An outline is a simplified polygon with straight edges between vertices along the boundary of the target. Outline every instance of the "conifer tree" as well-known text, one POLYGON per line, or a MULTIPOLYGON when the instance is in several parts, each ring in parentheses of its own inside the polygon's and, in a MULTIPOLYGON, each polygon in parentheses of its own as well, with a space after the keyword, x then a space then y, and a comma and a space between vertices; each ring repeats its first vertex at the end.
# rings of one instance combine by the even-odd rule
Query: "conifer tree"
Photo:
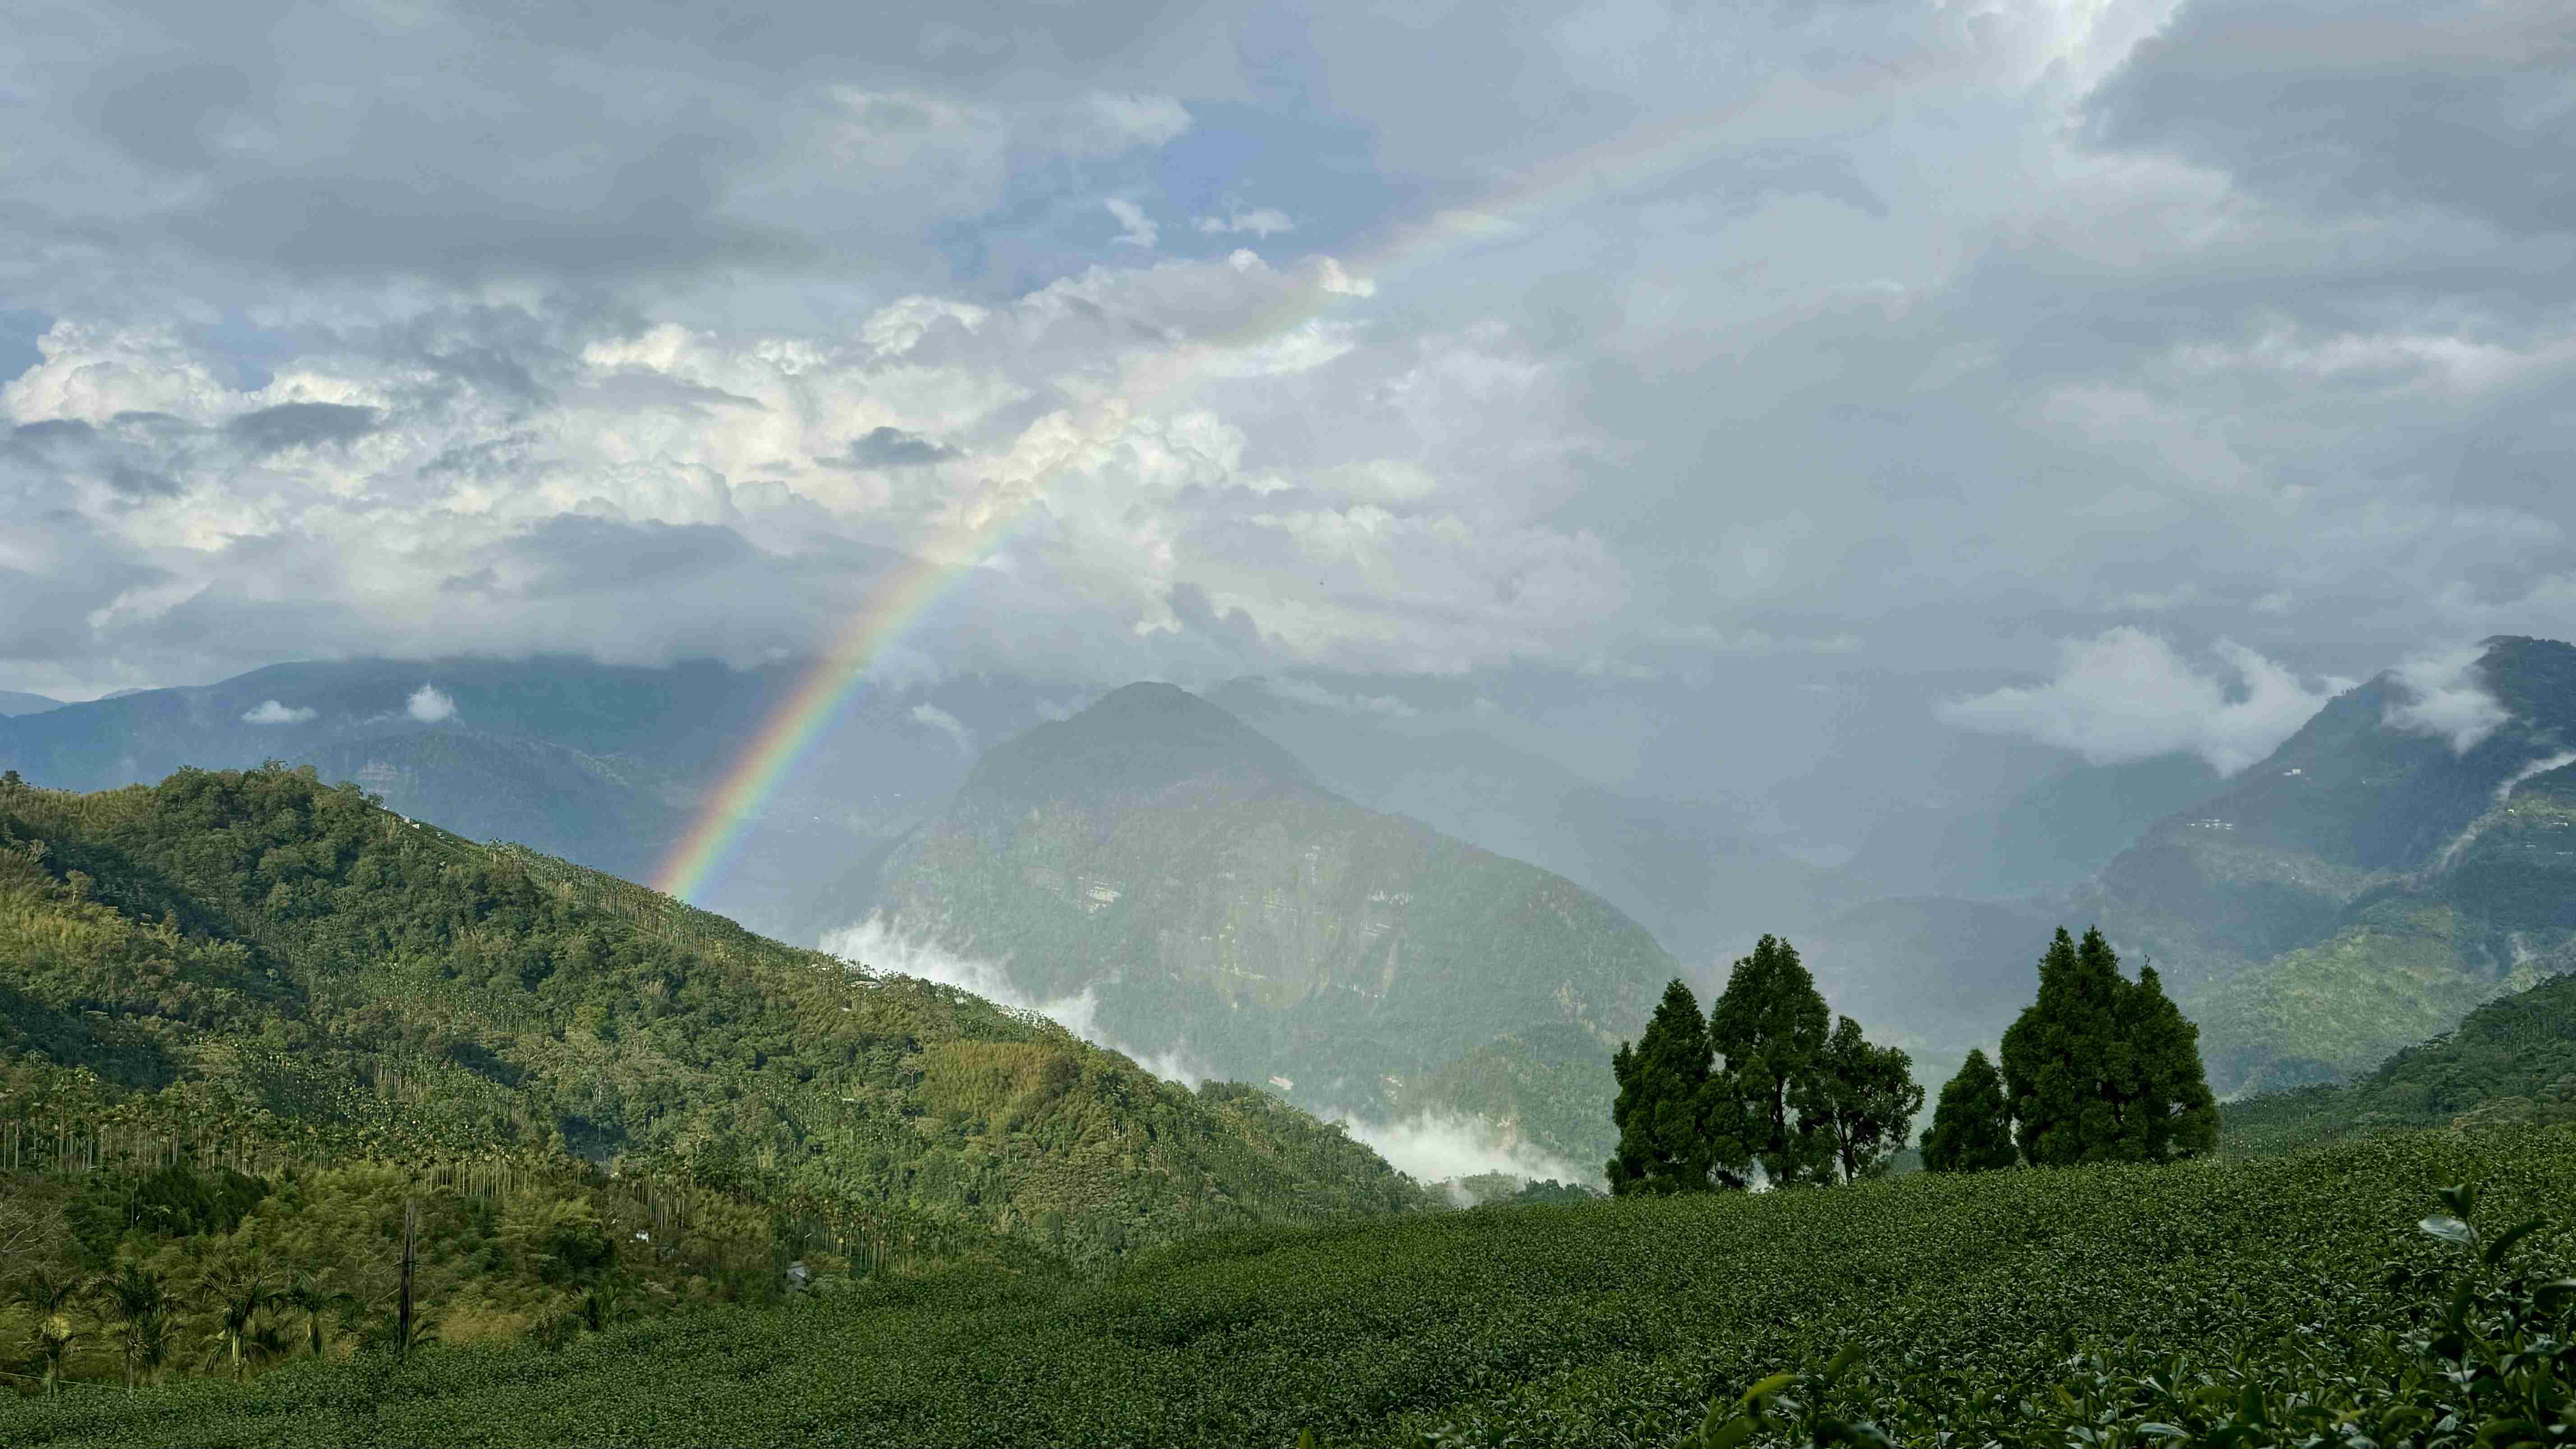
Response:
POLYGON ((1910 1056, 1899 1048, 1874 1046, 1866 1040, 1858 1023, 1848 1016, 1840 1018, 1822 1056, 1825 1126, 1845 1183, 1882 1174, 1892 1153, 1904 1145, 1923 1100, 1923 1090, 1912 1078, 1910 1056))
POLYGON ((2163 993, 2159 977, 2151 965, 2142 967, 2137 982, 2128 989, 2126 1038, 2136 1059, 2140 1096, 2136 1113, 2143 1119, 2144 1158, 2149 1161, 2206 1155, 2216 1149, 2219 1116, 2197 1047, 2198 1030, 2163 993))
POLYGON ((2151 969, 2135 984, 2120 976, 2117 956, 2096 928, 2077 942, 2061 927, 2040 963, 2038 997, 2004 1034, 2002 1072, 2022 1154, 2036 1166, 2110 1161, 2156 1161, 2208 1152, 2215 1145, 2215 1110, 2197 1051, 2197 1031, 2165 997, 2151 969))
POLYGON ((2015 1165, 2017 1157, 2003 1079, 1981 1049, 1972 1049, 1959 1072, 1945 1085, 1936 1104, 1933 1124, 1923 1140, 1923 1161, 1927 1172, 1965 1172, 2001 1169, 2015 1165))
POLYGON ((1738 959, 1709 1020, 1709 1042, 1721 1063, 1712 1078, 1706 1120, 1710 1123, 1714 1163, 1723 1183, 1745 1185, 1756 1168, 1775 1187, 1833 1181, 1835 1149, 1827 1127, 1829 1101, 1823 1060, 1829 1038, 1829 1010, 1792 945, 1765 934, 1749 957, 1738 959))
POLYGON ((1684 982, 1672 980, 1643 1034, 1632 1047, 1623 1041, 1612 1064, 1620 1088, 1612 1110, 1619 1137, 1616 1155, 1607 1162, 1607 1175, 1614 1195, 1667 1194, 1706 1190, 1710 1187, 1710 1146, 1703 1115, 1710 1072, 1710 1049, 1706 1027, 1694 996, 1684 982))

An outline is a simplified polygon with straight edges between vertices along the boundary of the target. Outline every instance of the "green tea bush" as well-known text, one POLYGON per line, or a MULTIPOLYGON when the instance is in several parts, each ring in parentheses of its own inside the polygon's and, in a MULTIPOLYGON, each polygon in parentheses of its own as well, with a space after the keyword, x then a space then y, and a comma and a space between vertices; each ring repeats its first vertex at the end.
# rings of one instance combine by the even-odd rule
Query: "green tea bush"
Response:
POLYGON ((1510 1207, 1321 1227, 1260 1229, 1171 1246, 1089 1281, 987 1268, 811 1295, 775 1308, 721 1306, 565 1337, 561 1349, 434 1346, 406 1362, 298 1363, 241 1386, 218 1382, 0 1404, 0 1442, 15 1445, 837 1444, 899 1446, 1615 1446, 1870 1444, 1983 1446, 2558 1444, 2567 1440, 2569 1205, 2576 1202, 2576 1128, 2398 1134, 2278 1157, 1902 1178, 1838 1189, 1510 1207))

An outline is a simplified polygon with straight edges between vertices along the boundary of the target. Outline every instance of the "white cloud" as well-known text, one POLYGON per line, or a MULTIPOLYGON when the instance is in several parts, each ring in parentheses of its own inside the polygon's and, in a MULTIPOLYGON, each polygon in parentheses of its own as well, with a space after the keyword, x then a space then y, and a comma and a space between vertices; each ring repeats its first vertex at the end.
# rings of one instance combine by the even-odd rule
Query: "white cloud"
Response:
POLYGON ((1065 116, 1052 141, 1064 151, 1073 155, 1112 156, 1134 148, 1161 146, 1185 133, 1192 124, 1191 114, 1177 98, 1162 94, 1128 92, 1092 91, 1065 116))
POLYGON ((408 697, 406 711, 412 719, 425 723, 436 723, 448 720, 456 715, 456 707, 452 698, 429 683, 425 683, 408 697))
POLYGON ((1089 985, 1072 996, 1040 1000, 1018 989, 1004 965, 945 950, 924 935, 900 932, 879 914, 840 930, 825 932, 818 944, 822 951, 880 973, 907 976, 956 988, 1010 1009, 1031 1012, 1055 1022, 1082 1040, 1122 1054, 1156 1076, 1194 1088, 1213 1074, 1183 1042, 1141 1051, 1111 1037, 1097 1022, 1098 1002, 1095 988, 1089 985))
POLYGON ((955 716, 926 701, 915 706, 910 712, 910 718, 948 736, 962 756, 970 757, 975 753, 972 733, 955 716))
POLYGON ((289 707, 274 699, 269 699, 240 717, 243 722, 258 725, 287 725, 307 722, 316 717, 316 711, 308 707, 289 707))
POLYGON ((2062 642, 2058 677, 2043 686, 2007 688, 1941 705, 1937 714, 1949 724, 1986 733, 2019 736, 2078 751, 2095 763, 2131 762, 2186 750, 2198 755, 2223 774, 2232 775, 2269 754, 2353 682, 2335 677, 2309 683, 2253 651, 2224 640, 2213 646, 2210 666, 2194 663, 2161 636, 2122 626, 2093 639, 2062 642))
POLYGON ((1246 233, 1263 238, 1293 230, 1295 224, 1285 213, 1273 208, 1259 208, 1246 211, 1233 211, 1224 216, 1201 216, 1194 219, 1194 226, 1201 234, 1214 235, 1246 233))
POLYGON ((1351 1136, 1367 1145, 1398 1169, 1426 1183, 1497 1172, 1532 1179, 1551 1179, 1566 1183, 1597 1181, 1599 1176, 1527 1144, 1482 1117, 1424 1110, 1394 1121, 1373 1121, 1342 1113, 1329 1117, 1345 1124, 1351 1136))
POLYGON ((1278 698, 1346 713, 1372 713, 1398 718, 1410 718, 1420 713, 1416 707, 1397 697, 1337 693, 1311 681, 1302 679, 1270 677, 1261 680, 1264 690, 1278 698))
POLYGON ((1104 198, 1103 207, 1121 224, 1122 232, 1115 240, 1120 244, 1134 246, 1149 250, 1155 248, 1160 230, 1136 202, 1122 197, 1104 198))
POLYGON ((2389 706, 2383 722, 2398 730, 2444 737, 2456 753, 2466 753, 2511 719, 2511 713, 2488 691, 2477 664, 2485 652, 2481 646, 2473 645, 2414 657, 2391 671, 2395 680, 2410 696, 2405 702, 2389 706))

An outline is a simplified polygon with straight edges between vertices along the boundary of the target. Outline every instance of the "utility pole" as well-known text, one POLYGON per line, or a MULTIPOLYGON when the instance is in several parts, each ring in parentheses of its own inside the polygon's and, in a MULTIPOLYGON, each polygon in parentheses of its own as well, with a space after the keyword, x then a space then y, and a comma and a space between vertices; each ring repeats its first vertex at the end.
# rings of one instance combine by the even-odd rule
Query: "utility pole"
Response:
POLYGON ((414 1269, 416 1260, 415 1245, 417 1210, 416 1202, 407 1199, 405 1204, 402 1252, 399 1267, 399 1289, 396 1352, 398 1362, 405 1358, 412 1339, 414 1269))

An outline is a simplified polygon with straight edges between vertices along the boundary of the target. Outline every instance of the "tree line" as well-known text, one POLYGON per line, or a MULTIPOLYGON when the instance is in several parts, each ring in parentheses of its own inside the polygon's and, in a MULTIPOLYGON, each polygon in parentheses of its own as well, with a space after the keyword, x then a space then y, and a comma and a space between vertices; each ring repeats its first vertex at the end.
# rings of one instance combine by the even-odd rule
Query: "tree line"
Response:
POLYGON ((1628 1195, 1847 1182, 1883 1173, 1892 1154, 1904 1145, 1924 1097, 1905 1051, 1870 1044, 1849 1016, 1835 1021, 1792 945, 1768 934, 1734 968, 1727 985, 1704 1019, 1687 984, 1672 980, 1640 1039, 1620 1045, 1613 1064, 1620 1090, 1612 1108, 1620 1142, 1606 1169, 1614 1194, 1628 1195))
MULTIPOLYGON (((1726 986, 1705 1018, 1686 983, 1672 980, 1642 1036, 1615 1055, 1617 1153, 1605 1167, 1613 1192, 1622 1195, 1843 1183, 1884 1173, 1925 1098, 1903 1050, 1872 1045, 1850 1017, 1833 1018, 1792 945, 1768 934, 1734 965, 1726 986)), ((2154 1162, 2206 1154, 2216 1146, 2217 1113, 2197 1048, 2198 1030, 2165 995, 2151 965, 2130 981, 2098 929, 2077 940, 2061 927, 2039 963, 2037 997, 2002 1036, 2001 1067, 1977 1049, 1942 1091, 1922 1149, 1926 1170, 1954 1172, 2101 1162, 2154 1162)))
POLYGON ((2143 966, 2134 982, 2120 974, 2118 957, 2096 928, 2077 941, 2061 927, 2038 964, 2038 994, 2002 1037, 2000 1069, 1977 1049, 1942 1091, 1922 1147, 1926 1170, 1954 1172, 2106 1162, 2155 1162, 2207 1154, 2217 1146, 2218 1114, 2197 1047, 2198 1030, 2164 994, 2153 966, 2143 966))

